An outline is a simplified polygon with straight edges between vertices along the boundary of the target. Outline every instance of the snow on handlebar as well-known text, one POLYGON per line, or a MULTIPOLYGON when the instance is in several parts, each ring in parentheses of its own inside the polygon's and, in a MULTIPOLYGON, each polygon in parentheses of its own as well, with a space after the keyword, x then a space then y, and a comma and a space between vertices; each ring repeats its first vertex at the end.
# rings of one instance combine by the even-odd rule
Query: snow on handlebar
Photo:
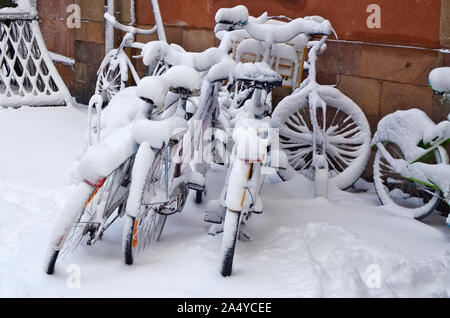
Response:
POLYGON ((104 15, 105 20, 112 25, 117 29, 127 33, 138 34, 145 35, 149 35, 153 34, 157 31, 157 27, 156 26, 151 29, 146 30, 124 25, 118 22, 115 17, 111 15, 106 12, 104 15))
POLYGON ((329 21, 317 16, 295 19, 287 23, 279 24, 256 23, 249 18, 248 9, 244 6, 240 5, 232 8, 222 8, 217 11, 215 18, 217 24, 215 30, 217 32, 224 30, 228 30, 229 31, 244 28, 252 38, 261 41, 276 43, 285 43, 291 40, 300 34, 317 35, 329 36, 332 32, 332 27, 329 21))

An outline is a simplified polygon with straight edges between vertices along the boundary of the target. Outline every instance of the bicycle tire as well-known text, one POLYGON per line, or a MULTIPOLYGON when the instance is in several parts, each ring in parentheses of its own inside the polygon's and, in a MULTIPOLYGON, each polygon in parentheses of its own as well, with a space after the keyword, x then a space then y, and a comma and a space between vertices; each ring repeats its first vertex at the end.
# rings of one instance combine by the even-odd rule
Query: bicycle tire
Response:
POLYGON ((111 99, 120 91, 124 88, 122 76, 123 72, 122 72, 120 63, 116 64, 115 66, 111 66, 111 62, 118 49, 114 49, 105 56, 97 72, 97 79, 95 89, 95 94, 102 96, 104 104, 108 104, 111 99))
MULTIPOLYGON (((382 151, 378 149, 376 153, 373 166, 374 182, 376 191, 380 202, 384 205, 388 205, 395 206, 395 212, 403 216, 412 217, 416 219, 421 220, 430 215, 435 209, 440 201, 438 197, 440 192, 438 189, 428 188, 423 191, 424 186, 403 177, 393 168, 383 156, 382 151), (426 191, 434 192, 432 195, 426 191)), ((382 142, 385 149, 396 159, 404 159, 403 153, 401 152, 401 148, 392 142, 382 142)), ((437 148, 428 159, 433 161, 437 164, 442 163, 442 159, 439 151, 437 148)))
POLYGON ((227 277, 232 274, 233 263, 235 251, 236 243, 238 238, 240 223, 241 216, 241 212, 235 212, 227 210, 225 217, 224 223, 222 244, 221 249, 221 267, 220 272, 222 276, 227 277))
MULTIPOLYGON (((152 241, 158 241, 160 238, 166 223, 167 215, 161 214, 157 211, 155 211, 151 204, 146 204, 145 200, 151 191, 157 192, 158 182, 163 181, 165 172, 163 168, 164 162, 164 149, 160 149, 157 153, 153 162, 147 174, 145 183, 139 198, 141 205, 145 207, 145 212, 140 211, 139 216, 133 216, 127 215, 123 225, 122 244, 123 255, 125 264, 130 265, 134 264, 135 255, 138 251, 142 250, 152 241), (152 185, 156 185, 153 190, 151 187, 152 185)), ((137 155, 139 157, 139 149, 137 155)))
MULTIPOLYGON (((356 182, 364 170, 370 157, 370 149, 371 137, 369 124, 362 110, 349 98, 333 87, 321 86, 315 90, 326 104, 325 128, 320 126, 322 137, 325 129, 327 144, 325 148, 329 169, 329 183, 334 185, 341 189, 346 189, 356 182)), ((282 180, 289 180, 297 173, 301 173, 310 180, 314 180, 314 169, 312 145, 313 132, 311 118, 309 111, 308 92, 287 96, 275 109, 272 117, 275 124, 280 130, 280 145, 287 155, 289 163, 293 169, 288 169, 278 173, 282 180)), ((323 110, 319 107, 316 112, 318 122, 323 126, 323 110)))
MULTIPOLYGON (((100 187, 94 187, 84 182, 78 185, 71 194, 70 197, 57 221, 54 231, 53 231, 49 249, 49 254, 47 258, 46 269, 47 274, 53 274, 58 257, 73 251, 77 248, 88 233, 85 231, 90 221, 97 212, 104 212, 105 222, 116 209, 120 209, 120 204, 126 199, 126 194, 122 193, 118 193, 118 190, 114 190, 114 195, 108 195, 106 202, 101 201, 106 192, 108 187, 112 187, 117 181, 119 189, 123 184, 129 171, 126 166, 127 162, 133 161, 131 157, 111 173, 100 187), (102 211, 92 210, 102 206, 102 211), (122 196, 117 201, 117 195, 122 196)), ((98 228, 97 231, 102 229, 98 228)))

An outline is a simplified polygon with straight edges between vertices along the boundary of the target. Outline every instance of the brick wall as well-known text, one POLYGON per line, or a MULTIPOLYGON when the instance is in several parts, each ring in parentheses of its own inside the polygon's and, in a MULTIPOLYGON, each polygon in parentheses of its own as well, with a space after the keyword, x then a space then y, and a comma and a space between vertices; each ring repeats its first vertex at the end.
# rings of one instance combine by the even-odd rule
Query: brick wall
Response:
MULTIPOLYGON (((74 30, 67 28, 66 22, 67 16, 66 10, 68 5, 74 2, 74 0, 39 0, 37 4, 40 26, 44 40, 49 51, 73 58, 75 56, 74 43, 74 30)), ((74 67, 59 63, 55 63, 56 67, 71 93, 74 94, 75 72, 74 67)))

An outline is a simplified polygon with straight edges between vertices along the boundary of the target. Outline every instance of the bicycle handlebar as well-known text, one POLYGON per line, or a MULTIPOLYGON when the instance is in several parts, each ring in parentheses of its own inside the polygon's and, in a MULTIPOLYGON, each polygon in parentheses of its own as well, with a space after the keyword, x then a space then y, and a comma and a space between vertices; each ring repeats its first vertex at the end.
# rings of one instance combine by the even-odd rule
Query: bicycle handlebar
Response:
POLYGON ((286 43, 301 34, 306 34, 310 36, 315 35, 329 36, 332 31, 331 23, 327 20, 322 21, 320 23, 312 19, 297 18, 287 23, 281 25, 267 24, 259 24, 248 22, 243 28, 249 33, 251 37, 257 40, 264 41, 270 40, 271 42, 278 43, 286 43))
POLYGON ((149 35, 153 34, 157 31, 157 27, 155 26, 151 29, 146 30, 124 25, 118 22, 115 17, 106 12, 104 15, 105 20, 109 23, 115 28, 124 32, 128 33, 144 35, 149 35))

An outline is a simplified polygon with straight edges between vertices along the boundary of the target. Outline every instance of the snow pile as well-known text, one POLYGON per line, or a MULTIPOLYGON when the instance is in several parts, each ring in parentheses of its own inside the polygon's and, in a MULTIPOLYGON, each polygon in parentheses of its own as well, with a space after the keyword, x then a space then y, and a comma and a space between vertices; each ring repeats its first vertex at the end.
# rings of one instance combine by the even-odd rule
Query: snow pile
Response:
POLYGON ((242 80, 263 82, 274 83, 281 82, 282 78, 279 74, 271 69, 270 66, 262 62, 257 63, 238 63, 234 73, 234 77, 238 80, 242 80))
MULTIPOLYGON (((206 202, 201 205, 194 204, 194 198, 189 196, 184 212, 169 217, 161 241, 152 245, 141 253, 132 267, 123 265, 121 247, 122 218, 113 224, 105 233, 103 240, 90 247, 85 245, 60 261, 53 277, 47 276, 41 266, 49 240, 50 233, 56 219, 75 187, 64 185, 67 174, 85 144, 86 114, 71 108, 18 109, 0 111, 0 136, 3 148, 0 167, 0 207, 1 211, 0 234, 0 296, 53 297, 300 297, 320 296, 373 297, 447 297, 450 293, 450 254, 448 229, 440 230, 441 220, 432 226, 410 219, 396 216, 380 207, 376 193, 348 193, 332 189, 328 200, 313 198, 313 185, 300 176, 287 183, 265 184, 263 188, 264 213, 253 217, 245 229, 253 235, 253 242, 238 242, 237 246, 233 276, 223 280, 218 271, 221 235, 213 236, 207 235, 209 224, 204 223, 202 210, 206 209, 206 202), (71 288, 66 284, 74 266, 81 266, 81 288, 71 288), (28 153, 33 153, 33 164, 29 158, 28 153)), ((226 174, 225 168, 215 166, 207 177, 208 199, 219 197, 226 174)))
MULTIPOLYGON (((135 87, 127 87, 116 94, 111 100, 106 108, 101 113, 101 125, 102 137, 108 135, 117 129, 125 126, 133 121, 140 110, 141 111, 145 106, 145 102, 138 97, 137 88, 135 87)), ((95 118, 92 122, 96 122, 95 118)), ((144 81, 143 85, 145 85, 144 81)))
POLYGON ((444 194, 444 197, 447 197, 450 193, 450 164, 434 164, 434 165, 417 162, 410 164, 406 161, 399 159, 394 159, 393 162, 389 162, 393 166, 395 170, 403 176, 410 179, 423 181, 437 186, 441 189, 444 194))
POLYGON ((161 77, 157 76, 147 76, 142 78, 139 83, 136 92, 137 96, 146 98, 151 100, 158 109, 163 109, 166 96, 169 90, 169 88, 167 84, 161 77))
MULTIPOLYGON (((432 128, 425 131, 424 134, 423 139, 425 143, 430 143, 434 142, 439 139, 442 140, 446 140, 450 138, 450 119, 447 120, 439 123, 432 128)), ((450 118, 450 113, 449 116, 450 118)))
POLYGON ((232 8, 223 8, 219 9, 216 13, 215 18, 216 23, 239 24, 246 23, 249 18, 249 14, 248 10, 245 6, 241 5, 239 5, 232 8))
POLYGON ((136 152, 138 146, 132 134, 132 123, 111 132, 110 134, 102 138, 100 143, 95 144, 87 149, 80 160, 78 167, 79 174, 82 180, 85 180, 93 184, 97 183, 99 179, 106 177, 116 169, 122 163, 128 158, 136 152))
POLYGON ((256 57, 257 61, 260 61, 260 57, 262 56, 264 52, 262 46, 260 42, 254 39, 246 39, 242 41, 241 41, 238 46, 236 50, 236 61, 240 61, 243 55, 246 54, 254 54, 256 57))
POLYGON ((450 67, 440 67, 442 68, 437 68, 432 70, 429 75, 429 83, 432 89, 436 91, 441 93, 450 91, 450 67))
POLYGON ((140 144, 145 141, 153 148, 157 148, 158 149, 162 147, 163 143, 168 144, 170 138, 183 133, 187 130, 188 126, 187 122, 183 118, 177 117, 172 117, 162 120, 158 120, 138 119, 134 124, 132 128, 132 134, 134 139, 140 144))
POLYGON ((306 19, 298 18, 296 19, 284 24, 263 24, 255 23, 250 21, 245 25, 245 29, 254 39, 270 43, 286 43, 292 40, 301 34, 305 34, 312 35, 316 34, 329 35, 332 31, 331 23, 327 20, 323 20, 321 23, 317 22, 313 19, 306 19))
POLYGON ((228 80, 233 78, 233 75, 236 64, 229 56, 228 58, 224 58, 220 63, 214 65, 209 71, 206 77, 206 79, 209 83, 213 83, 217 81, 224 80, 228 80))
POLYGON ((436 125, 424 112, 418 109, 410 109, 404 111, 400 110, 386 116, 379 121, 376 132, 373 137, 372 144, 375 145, 380 142, 389 141, 399 146, 407 161, 412 161, 424 154, 425 150, 417 146, 423 138, 426 131, 433 131, 436 125))

